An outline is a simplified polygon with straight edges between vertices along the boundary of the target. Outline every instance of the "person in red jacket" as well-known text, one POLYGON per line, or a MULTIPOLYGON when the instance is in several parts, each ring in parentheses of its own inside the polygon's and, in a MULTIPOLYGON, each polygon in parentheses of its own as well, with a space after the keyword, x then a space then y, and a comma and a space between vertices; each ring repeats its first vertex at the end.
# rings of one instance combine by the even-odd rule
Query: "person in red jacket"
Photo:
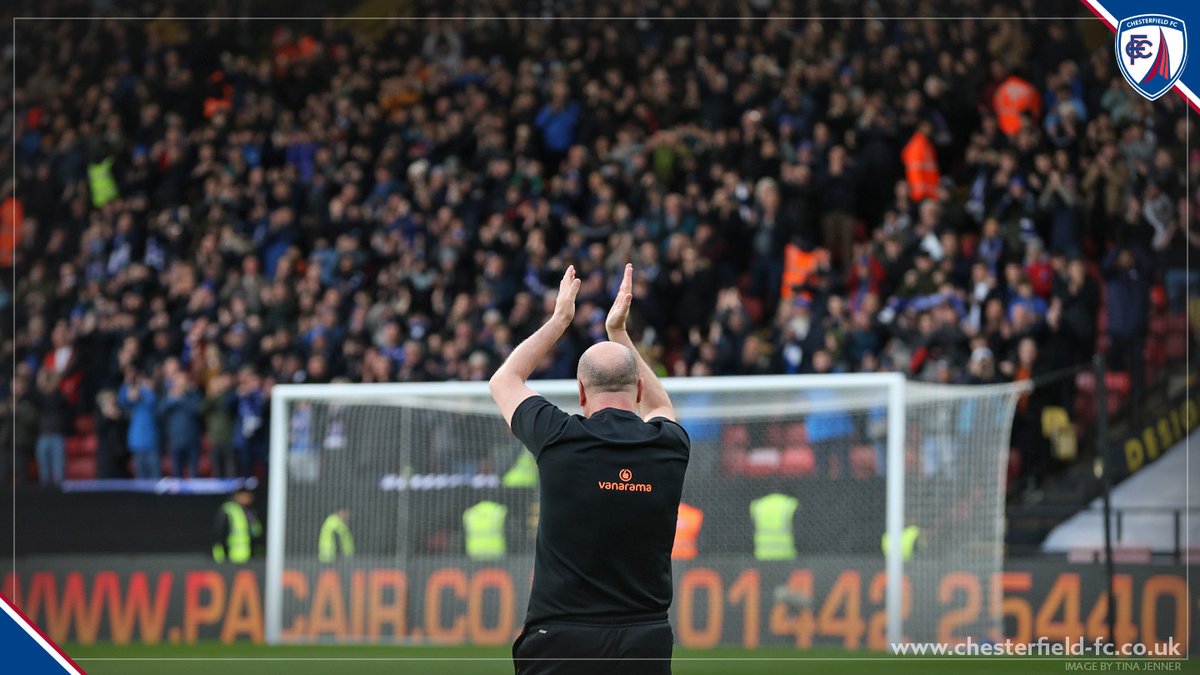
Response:
POLYGON ((68 406, 74 407, 79 401, 82 372, 80 366, 80 354, 75 347, 71 329, 66 321, 58 321, 51 331, 51 349, 44 355, 42 367, 56 376, 58 389, 68 406))

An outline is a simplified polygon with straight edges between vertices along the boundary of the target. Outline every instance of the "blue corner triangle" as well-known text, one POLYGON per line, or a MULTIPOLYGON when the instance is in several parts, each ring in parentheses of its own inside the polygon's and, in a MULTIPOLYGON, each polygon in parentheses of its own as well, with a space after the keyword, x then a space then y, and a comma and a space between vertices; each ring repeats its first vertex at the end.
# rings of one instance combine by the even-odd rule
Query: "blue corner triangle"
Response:
POLYGON ((47 637, 43 636, 40 632, 7 598, 0 594, 0 654, 3 654, 4 672, 18 673, 32 675, 69 673, 73 675, 86 675, 81 669, 47 637))

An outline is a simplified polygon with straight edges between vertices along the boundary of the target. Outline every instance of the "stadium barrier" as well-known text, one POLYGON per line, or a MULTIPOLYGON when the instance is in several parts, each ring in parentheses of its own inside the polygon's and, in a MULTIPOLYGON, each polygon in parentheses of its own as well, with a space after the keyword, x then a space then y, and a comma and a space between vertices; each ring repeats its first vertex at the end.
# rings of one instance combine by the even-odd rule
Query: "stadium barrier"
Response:
MULTIPOLYGON (((22 559, 16 573, 3 576, 3 591, 57 642, 129 644, 263 641, 263 565, 219 566, 195 556, 158 556, 62 556, 22 559)), ((306 565, 284 570, 283 628, 293 642, 368 642, 424 644, 506 644, 515 638, 523 619, 529 585, 528 562, 517 555, 491 564, 438 556, 399 570, 387 559, 361 558, 332 565, 306 565)), ((879 557, 847 565, 845 559, 771 563, 734 558, 702 564, 677 563, 672 621, 680 646, 702 648, 725 644, 885 651, 884 561, 879 557)), ((968 638, 960 629, 976 622, 992 597, 998 598, 1004 629, 993 639, 1027 643, 1038 640, 1093 639, 1107 634, 1104 567, 1033 559, 1010 561, 1005 571, 987 580, 967 572, 905 577, 905 613, 928 612, 936 623, 938 641, 952 643, 968 638), (913 598, 928 598, 923 606, 913 605, 913 598)), ((1200 587, 1189 594, 1185 567, 1119 564, 1115 580, 1117 642, 1163 643, 1173 638, 1191 653, 1200 653, 1200 627, 1192 622, 1188 636, 1188 610, 1200 606, 1200 587)))

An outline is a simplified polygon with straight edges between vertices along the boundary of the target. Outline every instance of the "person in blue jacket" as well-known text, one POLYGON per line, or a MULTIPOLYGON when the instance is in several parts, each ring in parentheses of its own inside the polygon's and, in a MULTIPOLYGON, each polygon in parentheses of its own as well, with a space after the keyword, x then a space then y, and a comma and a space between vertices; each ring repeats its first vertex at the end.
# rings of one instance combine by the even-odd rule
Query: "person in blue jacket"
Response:
POLYGON ((152 379, 131 368, 126 373, 125 380, 118 393, 118 404, 129 413, 128 446, 133 459, 135 477, 141 479, 156 479, 161 477, 159 433, 157 422, 157 399, 152 379))
POLYGON ((234 450, 241 476, 253 475, 256 464, 261 461, 264 467, 267 459, 268 439, 266 420, 266 400, 260 377, 251 366, 243 366, 238 374, 235 409, 236 418, 233 439, 234 450))
POLYGON ((190 379, 186 373, 181 372, 171 380, 168 391, 158 404, 158 411, 165 434, 175 477, 183 477, 185 468, 189 471, 192 478, 200 477, 198 468, 201 436, 201 412, 202 400, 199 394, 191 384, 190 379))
MULTIPOLYGON (((836 476, 845 477, 849 472, 849 449, 855 429, 853 418, 837 405, 838 396, 836 391, 824 389, 815 389, 807 393, 814 410, 806 417, 807 435, 818 461, 818 471, 823 472, 830 477, 836 476)), ((832 358, 826 350, 818 350, 813 356, 813 369, 815 373, 824 374, 832 372, 832 358)))
POLYGON ((542 143, 550 158, 547 162, 547 166, 557 168, 557 160, 564 156, 570 147, 575 141, 580 120, 582 108, 577 101, 571 99, 569 86, 563 79, 553 82, 550 88, 550 99, 540 110, 533 123, 542 134, 542 143))
POLYGON ((1108 367, 1114 370, 1129 370, 1133 394, 1139 394, 1144 388, 1145 342, 1148 323, 1153 264, 1144 250, 1136 246, 1122 244, 1113 247, 1106 256, 1101 267, 1105 278, 1106 304, 1108 311, 1107 330, 1111 343, 1108 353, 1108 367))

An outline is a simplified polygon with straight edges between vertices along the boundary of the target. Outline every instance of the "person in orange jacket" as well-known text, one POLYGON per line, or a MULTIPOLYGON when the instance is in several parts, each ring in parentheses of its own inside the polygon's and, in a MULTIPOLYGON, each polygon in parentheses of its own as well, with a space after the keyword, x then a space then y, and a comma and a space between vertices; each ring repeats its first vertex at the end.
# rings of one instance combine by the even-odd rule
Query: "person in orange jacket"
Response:
POLYGON ((698 539, 704 516, 704 512, 701 509, 680 501, 677 518, 675 538, 671 556, 672 560, 692 560, 698 555, 698 539))
POLYGON ((938 198, 938 187, 941 179, 934 146, 930 139, 933 129, 932 124, 927 120, 922 120, 917 129, 903 149, 901 155, 905 168, 907 182, 909 186, 909 198, 914 202, 938 198))
POLYGON ((1023 115, 1030 114, 1035 117, 1040 117, 1042 105, 1041 97, 1036 88, 1028 81, 1015 75, 1009 75, 996 89, 992 98, 992 105, 1000 128, 1007 136, 1013 136, 1020 131, 1022 124, 1021 119, 1023 115))

